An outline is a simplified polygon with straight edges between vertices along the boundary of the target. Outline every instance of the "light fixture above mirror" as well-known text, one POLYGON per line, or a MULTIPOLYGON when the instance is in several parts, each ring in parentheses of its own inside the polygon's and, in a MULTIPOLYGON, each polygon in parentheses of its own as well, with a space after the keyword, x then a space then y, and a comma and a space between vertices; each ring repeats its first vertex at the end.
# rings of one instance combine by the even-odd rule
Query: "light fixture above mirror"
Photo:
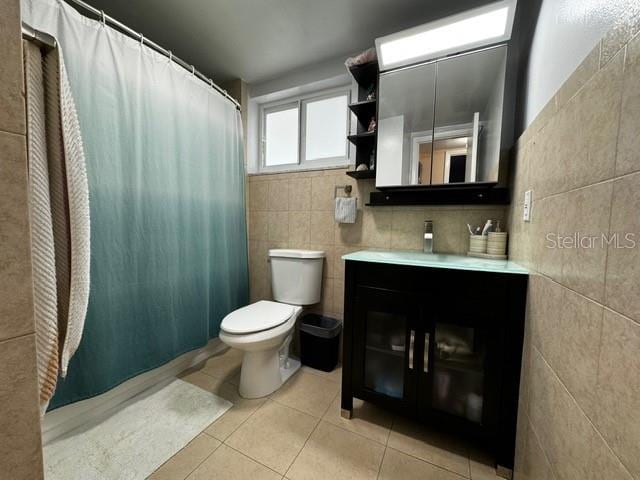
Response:
POLYGON ((386 36, 375 40, 380 70, 384 71, 441 57, 451 54, 473 49, 510 40, 516 4, 516 0, 504 0, 454 15, 386 36))

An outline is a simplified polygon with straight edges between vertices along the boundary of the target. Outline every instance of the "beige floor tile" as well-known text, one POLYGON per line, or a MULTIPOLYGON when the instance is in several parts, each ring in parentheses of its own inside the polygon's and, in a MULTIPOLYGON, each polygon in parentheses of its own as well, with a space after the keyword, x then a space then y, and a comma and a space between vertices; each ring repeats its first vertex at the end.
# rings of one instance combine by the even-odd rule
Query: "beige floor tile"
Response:
POLYGON ((222 441, 226 440, 240 425, 244 422, 261 406, 265 403, 266 399, 243 399, 238 396, 234 402, 234 406, 226 412, 209 426, 205 430, 206 433, 222 441))
POLYGON ((192 472, 210 455, 221 445, 221 442, 205 434, 201 434, 196 437, 186 446, 166 462, 151 475, 147 480, 180 480, 184 479, 192 472))
POLYGON ((340 365, 330 372, 327 372, 319 370, 306 366, 302 366, 301 370, 305 372, 320 376, 329 380, 333 381, 337 383, 341 383, 342 379, 342 366, 340 365))
POLYGON ((410 420, 404 419, 395 419, 388 441, 388 446, 395 449, 469 478, 469 466, 468 449, 463 443, 453 438, 427 429, 410 420))
POLYGON ((369 479, 376 479, 384 452, 384 446, 355 434, 346 431, 326 422, 321 422, 312 435, 285 476, 292 480, 313 480, 328 479, 335 480, 348 479, 352 480, 369 479))
POLYGON ((213 377, 202 372, 202 370, 195 370, 191 369, 183 374, 181 378, 186 381, 217 395, 233 403, 233 407, 228 410, 208 427, 204 431, 222 442, 230 435, 266 401, 266 399, 244 399, 239 395, 237 386, 220 378, 213 377))
POLYGON ((212 376, 226 380, 230 380, 239 373, 242 361, 242 352, 234 349, 230 349, 221 355, 214 356, 205 361, 202 370, 205 373, 212 376))
POLYGON ((283 477, 275 472, 223 444, 194 471, 188 478, 188 480, 210 480, 214 479, 229 480, 279 480, 283 477))
POLYGON ((497 477, 495 465, 491 457, 487 454, 483 452, 474 451, 470 452, 470 474, 472 480, 499 480, 502 478, 498 476, 497 477))
POLYGON ((461 480, 462 477, 446 470, 387 447, 378 479, 381 480, 461 480))
POLYGON ((224 442, 237 450, 274 470, 284 474, 302 448, 316 425, 317 421, 314 417, 272 401, 268 401, 245 422, 224 442))
POLYGON ((393 417, 389 412, 370 403, 357 399, 353 399, 353 414, 351 419, 342 418, 340 414, 341 407, 340 402, 340 398, 338 395, 324 416, 323 419, 335 425, 345 429, 364 436, 381 444, 386 444, 392 423, 393 417))
POLYGON ((339 390, 339 385, 335 382, 304 371, 300 371, 271 396, 272 399, 280 403, 317 417, 321 417, 326 411, 337 394, 339 390))

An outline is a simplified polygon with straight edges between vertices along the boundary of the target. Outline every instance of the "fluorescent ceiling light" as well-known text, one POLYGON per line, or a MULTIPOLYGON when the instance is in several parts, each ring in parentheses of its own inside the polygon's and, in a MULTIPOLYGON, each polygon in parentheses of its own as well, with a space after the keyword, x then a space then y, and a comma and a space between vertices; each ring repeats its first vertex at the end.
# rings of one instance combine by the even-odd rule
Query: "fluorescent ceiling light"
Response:
POLYGON ((515 3, 510 1, 503 1, 422 25, 417 27, 384 37, 376 39, 380 69, 385 70, 442 56, 448 54, 479 47, 510 39, 515 3))

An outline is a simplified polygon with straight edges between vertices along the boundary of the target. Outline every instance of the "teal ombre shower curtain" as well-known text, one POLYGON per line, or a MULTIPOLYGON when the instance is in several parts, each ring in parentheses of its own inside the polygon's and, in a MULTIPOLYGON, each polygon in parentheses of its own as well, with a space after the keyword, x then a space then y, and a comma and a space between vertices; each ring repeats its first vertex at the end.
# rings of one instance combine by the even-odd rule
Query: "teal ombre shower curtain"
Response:
POLYGON ((67 377, 60 380, 50 408, 54 408, 101 393, 138 374, 161 365, 183 353, 201 347, 218 334, 220 322, 228 312, 248 303, 248 280, 244 179, 241 122, 235 106, 207 85, 161 55, 97 21, 90 20, 58 0, 22 0, 23 21, 35 28, 55 36, 61 48, 77 110, 86 153, 91 220, 91 282, 88 312, 81 345, 70 363, 67 377))

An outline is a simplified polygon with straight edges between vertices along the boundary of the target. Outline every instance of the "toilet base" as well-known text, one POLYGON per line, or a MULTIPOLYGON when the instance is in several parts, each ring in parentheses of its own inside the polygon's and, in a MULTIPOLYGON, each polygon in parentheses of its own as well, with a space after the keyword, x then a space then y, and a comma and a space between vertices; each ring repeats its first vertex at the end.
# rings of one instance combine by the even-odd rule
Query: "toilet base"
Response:
POLYGON ((267 396, 274 392, 296 372, 300 367, 300 361, 296 359, 289 357, 288 362, 288 367, 285 365, 280 366, 280 357, 279 350, 271 350, 269 351, 258 351, 254 352, 246 351, 244 353, 241 370, 241 375, 239 389, 239 393, 241 397, 249 399, 259 398, 267 396))

